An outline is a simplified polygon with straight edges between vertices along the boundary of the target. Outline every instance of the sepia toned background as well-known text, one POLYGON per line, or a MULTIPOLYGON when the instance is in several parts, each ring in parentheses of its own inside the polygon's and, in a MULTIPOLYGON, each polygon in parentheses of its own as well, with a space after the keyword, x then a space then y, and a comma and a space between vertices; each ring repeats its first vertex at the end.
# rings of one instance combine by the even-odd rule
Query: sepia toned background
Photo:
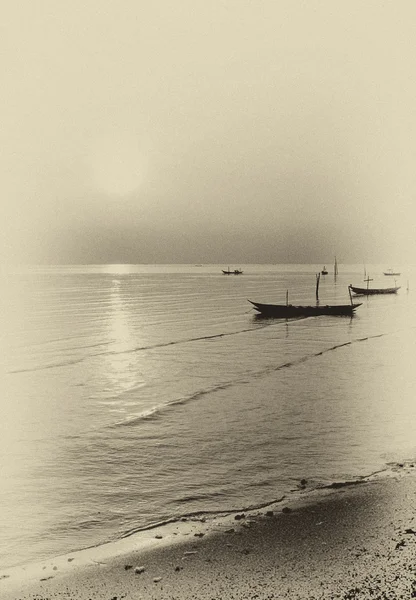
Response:
POLYGON ((65 2, 17 0, 4 6, 0 28, 1 79, 0 116, 2 147, 0 155, 1 263, 192 263, 196 262, 283 263, 325 262, 336 253, 343 262, 415 262, 414 220, 416 132, 416 38, 414 31, 416 8, 414 1, 252 0, 155 2, 99 0, 65 2))

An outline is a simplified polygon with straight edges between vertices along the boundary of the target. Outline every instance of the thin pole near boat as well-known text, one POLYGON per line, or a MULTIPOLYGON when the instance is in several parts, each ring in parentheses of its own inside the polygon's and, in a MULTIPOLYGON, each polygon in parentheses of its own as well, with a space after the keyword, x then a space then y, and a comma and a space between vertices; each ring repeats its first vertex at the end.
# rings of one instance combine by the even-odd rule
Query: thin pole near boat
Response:
POLYGON ((319 287, 320 277, 320 273, 316 274, 316 298, 317 304, 319 301, 319 287))
POLYGON ((370 278, 369 275, 369 273, 367 277, 364 281, 368 282, 367 283, 367 289, 369 289, 369 282, 374 280, 370 278))
POLYGON ((286 306, 288 306, 288 290, 286 290, 286 306))

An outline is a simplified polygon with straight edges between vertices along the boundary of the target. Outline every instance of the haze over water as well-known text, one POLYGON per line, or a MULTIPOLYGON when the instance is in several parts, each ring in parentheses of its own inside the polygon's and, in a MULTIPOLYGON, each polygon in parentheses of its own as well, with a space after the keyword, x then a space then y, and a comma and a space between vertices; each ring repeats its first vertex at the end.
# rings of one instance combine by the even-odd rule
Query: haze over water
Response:
MULTIPOLYGON (((306 478, 311 487, 354 478, 385 468, 387 463, 416 457, 414 427, 416 408, 414 401, 415 301, 412 292, 415 270, 402 266, 399 294, 362 299, 355 318, 321 317, 285 321, 256 319, 247 299, 284 304, 287 290, 291 304, 315 303, 315 275, 323 265, 238 265, 245 273, 237 277, 220 274, 227 265, 112 265, 33 267, 2 272, 1 325, 2 337, 1 370, 2 377, 0 454, 2 479, 0 494, 0 563, 3 567, 52 556, 115 539, 148 525, 200 511, 204 513, 241 509, 271 501, 296 488, 300 479, 306 478)), ((363 265, 340 265, 340 274, 335 282, 331 266, 320 284, 320 303, 349 303, 347 285, 362 283, 363 265)), ((376 285, 391 285, 381 265, 366 266, 376 285)))

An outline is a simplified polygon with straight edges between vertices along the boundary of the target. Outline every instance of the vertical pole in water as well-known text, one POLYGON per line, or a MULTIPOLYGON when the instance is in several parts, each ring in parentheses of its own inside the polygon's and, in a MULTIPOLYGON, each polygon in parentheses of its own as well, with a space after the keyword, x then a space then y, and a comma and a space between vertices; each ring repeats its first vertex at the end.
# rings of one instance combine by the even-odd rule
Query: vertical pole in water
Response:
POLYGON ((288 289, 286 292, 286 306, 288 306, 288 289))
POLYGON ((351 283, 348 287, 350 299, 351 304, 353 307, 353 300, 351 290, 351 283))
POLYGON ((320 274, 319 272, 316 276, 316 300, 318 304, 319 302, 319 286, 320 278, 320 274))

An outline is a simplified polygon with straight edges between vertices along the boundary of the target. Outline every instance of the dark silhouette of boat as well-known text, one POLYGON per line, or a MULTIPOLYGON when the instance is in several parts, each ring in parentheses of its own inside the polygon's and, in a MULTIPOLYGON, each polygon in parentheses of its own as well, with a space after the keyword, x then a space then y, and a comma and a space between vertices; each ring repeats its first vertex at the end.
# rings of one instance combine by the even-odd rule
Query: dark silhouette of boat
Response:
POLYGON ((228 266, 228 270, 222 270, 222 273, 225 275, 238 275, 243 273, 244 272, 240 269, 229 270, 231 269, 228 266))
POLYGON ((398 286, 387 288, 363 288, 349 285, 349 289, 357 295, 367 295, 388 294, 392 294, 396 293, 401 288, 398 286))
POLYGON ((402 274, 399 272, 395 272, 391 269, 389 269, 383 274, 386 276, 399 276, 402 274))
POLYGON ((283 304, 279 305, 273 304, 265 304, 254 302, 250 300, 249 301, 253 306, 262 316, 267 317, 281 318, 304 317, 327 315, 334 316, 353 316, 354 312, 362 303, 352 303, 344 305, 333 305, 299 306, 288 304, 283 304))
POLYGON ((326 267, 325 265, 321 271, 321 274, 324 275, 328 274, 328 272, 326 268, 326 267))
POLYGON ((351 294, 351 290, 355 295, 371 295, 386 294, 390 294, 397 293, 401 286, 397 286, 386 288, 369 288, 369 282, 373 280, 368 276, 364 281, 368 284, 365 288, 354 286, 351 284, 348 286, 351 294))

